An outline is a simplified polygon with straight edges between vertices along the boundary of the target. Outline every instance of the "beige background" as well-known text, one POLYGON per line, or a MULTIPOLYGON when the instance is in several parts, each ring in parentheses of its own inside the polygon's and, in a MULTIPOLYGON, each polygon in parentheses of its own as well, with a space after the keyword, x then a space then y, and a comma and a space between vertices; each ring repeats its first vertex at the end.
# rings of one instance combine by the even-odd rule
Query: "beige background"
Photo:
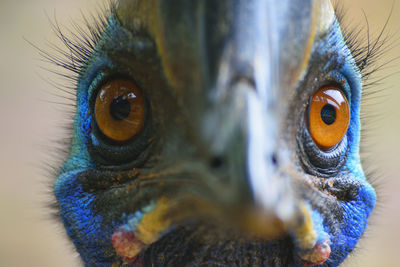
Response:
MULTIPOLYGON (((79 259, 64 235, 62 227, 51 218, 48 206, 51 199, 50 187, 52 179, 44 169, 46 164, 57 165, 53 148, 58 146, 51 140, 56 140, 66 134, 62 127, 68 119, 64 106, 50 103, 66 101, 53 95, 61 93, 52 88, 45 80, 52 76, 39 68, 45 64, 40 62, 37 51, 22 38, 27 39, 41 47, 46 47, 45 40, 54 40, 45 12, 52 16, 56 12, 59 23, 70 26, 71 20, 79 22, 81 10, 85 13, 93 10, 93 5, 98 5, 99 1, 91 0, 0 0, 0 171, 0 267, 17 266, 80 266, 79 259)), ((398 153, 400 146, 397 138, 400 127, 400 87, 400 75, 396 73, 400 70, 400 60, 389 64, 382 72, 377 74, 377 79, 394 74, 374 88, 387 89, 379 92, 362 107, 367 114, 379 114, 379 116, 368 116, 369 122, 365 128, 372 129, 368 143, 364 140, 363 148, 368 148, 372 157, 364 165, 371 169, 378 165, 380 205, 374 215, 366 237, 361 243, 360 248, 346 265, 351 266, 398 266, 400 231, 400 182, 399 178, 400 164, 398 153)), ((393 48, 377 63, 383 63, 400 55, 400 0, 341 0, 347 12, 347 20, 354 25, 366 25, 362 10, 367 14, 372 36, 378 34, 388 16, 393 2, 395 6, 386 32, 392 37, 393 48)))

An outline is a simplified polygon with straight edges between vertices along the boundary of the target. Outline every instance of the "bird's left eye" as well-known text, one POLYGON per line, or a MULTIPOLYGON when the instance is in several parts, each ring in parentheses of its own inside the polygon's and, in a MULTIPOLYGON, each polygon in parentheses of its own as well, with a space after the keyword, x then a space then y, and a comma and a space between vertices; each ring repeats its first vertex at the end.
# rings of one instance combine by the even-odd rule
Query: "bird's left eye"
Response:
POLYGON ((142 130, 144 125, 145 111, 145 102, 141 91, 132 81, 125 79, 114 79, 104 84, 98 92, 95 102, 95 118, 99 129, 106 137, 115 142, 125 142, 130 140, 139 134, 142 130))
POLYGON ((342 90, 335 86, 326 86, 321 88, 316 92, 315 92, 310 101, 308 115, 309 131, 314 142, 321 150, 328 150, 338 144, 343 138, 347 131, 350 120, 350 110, 348 101, 342 90))

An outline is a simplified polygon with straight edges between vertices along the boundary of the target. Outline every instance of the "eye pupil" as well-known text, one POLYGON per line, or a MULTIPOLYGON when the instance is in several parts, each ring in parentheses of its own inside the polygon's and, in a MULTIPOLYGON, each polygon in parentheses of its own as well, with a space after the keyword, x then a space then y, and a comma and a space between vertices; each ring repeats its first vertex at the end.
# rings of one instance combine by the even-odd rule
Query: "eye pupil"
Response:
POLYGON ((113 100, 110 105, 110 114, 112 118, 118 121, 121 121, 129 117, 131 110, 131 105, 126 96, 118 96, 113 99, 113 100))
POLYGON ((330 104, 326 104, 321 110, 321 117, 324 123, 328 125, 329 125, 333 124, 336 120, 336 111, 334 107, 330 104))

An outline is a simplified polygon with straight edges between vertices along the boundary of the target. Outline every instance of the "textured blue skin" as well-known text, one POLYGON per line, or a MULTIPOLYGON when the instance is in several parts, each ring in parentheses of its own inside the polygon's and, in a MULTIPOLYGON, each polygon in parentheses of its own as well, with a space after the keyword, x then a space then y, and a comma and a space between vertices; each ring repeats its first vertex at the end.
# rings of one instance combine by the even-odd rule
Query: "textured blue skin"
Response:
MULTIPOLYGON (((362 169, 359 152, 361 124, 360 119, 360 112, 362 85, 362 78, 360 73, 351 54, 346 45, 338 23, 336 23, 328 38, 319 44, 316 50, 320 53, 326 53, 327 48, 336 51, 343 55, 345 61, 341 68, 336 71, 331 73, 333 80, 341 80, 344 78, 347 82, 344 87, 350 96, 351 120, 347 134, 349 151, 348 159, 344 167, 358 180, 363 183, 355 200, 341 203, 344 213, 343 223, 340 228, 342 232, 337 236, 330 234, 331 248, 332 252, 330 257, 324 266, 339 266, 351 251, 352 252, 361 236, 362 236, 368 224, 368 219, 376 203, 376 195, 374 190, 367 180, 362 169)), ((324 230, 329 233, 331 229, 330 224, 324 224, 324 230)), ((330 62, 330 64, 341 64, 338 62, 330 62)))
MULTIPOLYGON (((59 176, 54 185, 54 190, 60 209, 60 214, 68 235, 70 236, 82 258, 86 265, 106 266, 110 266, 112 262, 113 251, 111 241, 111 237, 117 226, 122 224, 122 218, 117 218, 114 224, 104 229, 100 229, 100 224, 103 219, 101 214, 93 214, 92 208, 92 204, 95 194, 91 193, 83 192, 82 187, 77 181, 77 174, 82 171, 94 168, 94 163, 90 156, 87 146, 91 137, 91 128, 92 118, 89 105, 91 83, 103 69, 112 67, 112 61, 107 58, 107 53, 95 50, 90 60, 80 75, 77 87, 77 108, 74 123, 74 132, 71 147, 70 155, 62 167, 59 176)), ((118 28, 114 20, 110 18, 108 26, 104 32, 113 35, 118 35, 118 28)), ((104 39, 97 46, 101 46, 104 39)))
MULTIPOLYGON (((103 219, 103 214, 94 214, 92 204, 96 194, 83 191, 82 187, 77 180, 78 174, 82 171, 95 168, 95 163, 91 158, 87 148, 91 135, 91 128, 92 118, 90 114, 89 101, 92 81, 101 75, 102 70, 106 68, 114 68, 112 61, 107 51, 112 51, 118 43, 110 40, 124 40, 124 44, 129 44, 130 37, 111 16, 106 32, 97 47, 104 47, 108 49, 95 50, 90 60, 81 73, 77 87, 77 109, 74 124, 74 133, 69 157, 61 169, 59 176, 55 182, 54 189, 60 210, 60 214, 68 235, 72 240, 86 265, 109 266, 114 262, 115 256, 111 242, 111 237, 114 231, 121 225, 127 223, 127 218, 113 218, 113 223, 105 227, 99 227, 103 219)), ((361 167, 359 152, 360 134, 360 107, 362 84, 361 76, 349 51, 346 46, 338 24, 336 24, 328 38, 320 43, 314 49, 314 53, 324 54, 334 50, 345 59, 345 63, 333 60, 327 64, 339 65, 341 67, 330 74, 334 80, 347 80, 345 87, 351 99, 351 121, 347 135, 349 148, 349 155, 345 167, 353 177, 363 183, 356 200, 340 204, 345 211, 339 235, 334 235, 328 222, 324 222, 319 213, 315 210, 313 216, 315 228, 318 232, 319 240, 322 241, 328 232, 332 251, 330 258, 323 266, 338 266, 354 248, 367 227, 368 218, 376 202, 376 196, 374 191, 367 181, 361 167)))

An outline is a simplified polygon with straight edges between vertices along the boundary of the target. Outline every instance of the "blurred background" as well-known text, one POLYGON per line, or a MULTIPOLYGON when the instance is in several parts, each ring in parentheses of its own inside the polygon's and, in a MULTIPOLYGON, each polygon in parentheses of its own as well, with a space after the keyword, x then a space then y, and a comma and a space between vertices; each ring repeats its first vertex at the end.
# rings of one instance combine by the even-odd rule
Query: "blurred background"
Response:
MULTIPOLYGON (((48 165, 57 167, 58 162, 54 148, 58 145, 53 141, 65 137, 67 133, 63 127, 68 121, 70 108, 52 102, 71 103, 53 94, 62 94, 46 81, 55 77, 41 68, 49 66, 40 61, 38 51, 24 39, 28 40, 41 48, 46 49, 48 41, 57 43, 46 15, 53 18, 55 13, 59 23, 68 27, 73 22, 81 23, 80 13, 91 13, 99 4, 99 0, 0 0, 0 171, 0 267, 29 266, 81 266, 79 259, 65 236, 63 228, 51 215, 52 210, 48 207, 52 200, 51 189, 53 178, 46 170, 48 165)), ((378 188, 379 205, 372 217, 371 224, 356 253, 346 262, 344 266, 399 266, 400 214, 400 164, 398 134, 400 130, 400 88, 400 60, 395 59, 400 56, 400 0, 338 0, 346 11, 345 23, 354 26, 367 27, 366 16, 369 25, 371 40, 381 32, 392 10, 392 15, 383 34, 390 37, 386 45, 388 49, 378 61, 375 66, 389 62, 369 82, 374 81, 378 83, 370 88, 374 93, 366 97, 362 107, 366 122, 363 127, 368 133, 363 136, 364 165, 368 172, 373 172, 374 185, 378 188)), ((360 33, 366 38, 368 34, 364 31, 360 33)))

